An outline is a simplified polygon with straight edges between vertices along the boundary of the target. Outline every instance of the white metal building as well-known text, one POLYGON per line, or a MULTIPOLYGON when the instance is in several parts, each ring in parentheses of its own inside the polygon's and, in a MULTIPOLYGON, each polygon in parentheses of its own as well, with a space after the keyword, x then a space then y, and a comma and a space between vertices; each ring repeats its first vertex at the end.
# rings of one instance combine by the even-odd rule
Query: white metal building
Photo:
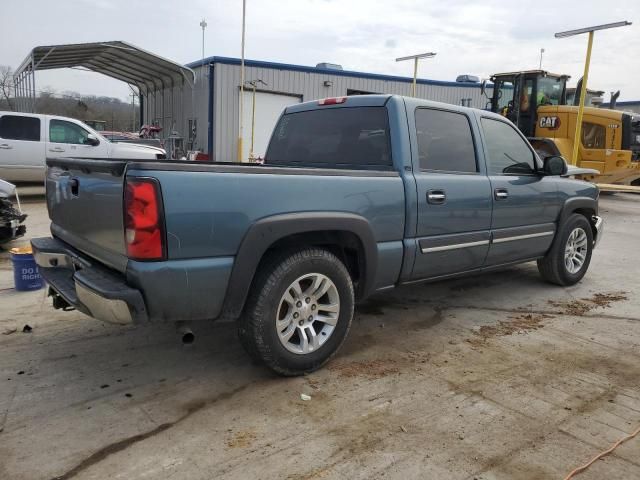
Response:
MULTIPOLYGON (((236 58, 210 57, 186 66, 195 71, 196 80, 193 92, 184 91, 182 102, 174 100, 175 91, 165 93, 172 98, 171 102, 164 101, 164 110, 159 103, 165 92, 159 91, 146 97, 141 105, 143 123, 157 122, 164 126, 172 123, 176 131, 183 136, 188 147, 192 146, 206 152, 216 161, 236 161, 240 119, 240 60, 236 58)), ((255 139, 254 154, 263 155, 273 128, 281 112, 287 105, 321 98, 368 93, 384 93, 410 95, 412 78, 404 77, 251 60, 245 60, 245 82, 261 80, 256 96, 255 139)), ((459 105, 464 104, 482 109, 486 103, 478 83, 463 83, 418 79, 416 97, 459 105)), ((244 119, 242 159, 248 159, 251 131, 252 93, 250 87, 245 85, 243 113, 244 119)))

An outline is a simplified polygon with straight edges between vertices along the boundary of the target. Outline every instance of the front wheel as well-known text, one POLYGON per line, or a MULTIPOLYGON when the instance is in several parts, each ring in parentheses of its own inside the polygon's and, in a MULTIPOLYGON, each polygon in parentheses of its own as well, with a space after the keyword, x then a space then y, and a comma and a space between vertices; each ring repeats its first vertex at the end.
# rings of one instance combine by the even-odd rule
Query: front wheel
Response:
POLYGON ((300 250, 277 255, 266 262, 259 271, 250 291, 245 311, 239 322, 239 334, 241 342, 250 355, 279 374, 289 376, 304 374, 318 369, 334 355, 345 340, 352 321, 354 306, 354 291, 351 278, 343 263, 332 252, 317 248, 306 248, 300 250))
POLYGON ((541 275, 547 281, 558 285, 567 286, 573 285, 580 281, 585 275, 590 263, 594 243, 592 228, 587 218, 580 214, 572 214, 560 228, 550 250, 543 259, 538 260, 538 268, 541 275))

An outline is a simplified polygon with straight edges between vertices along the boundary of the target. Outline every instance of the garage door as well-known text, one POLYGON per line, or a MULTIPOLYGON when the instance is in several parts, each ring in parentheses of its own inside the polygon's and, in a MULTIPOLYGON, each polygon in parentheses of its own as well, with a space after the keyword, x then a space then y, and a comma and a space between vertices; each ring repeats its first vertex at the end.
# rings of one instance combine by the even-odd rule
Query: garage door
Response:
MULTIPOLYGON (((254 139, 254 155, 264 157, 272 131, 277 121, 285 107, 296 103, 300 103, 300 98, 294 96, 262 92, 256 92, 254 139)), ((242 158, 246 162, 249 157, 251 144, 253 92, 245 90, 244 95, 243 118, 244 124, 243 147, 242 158)))

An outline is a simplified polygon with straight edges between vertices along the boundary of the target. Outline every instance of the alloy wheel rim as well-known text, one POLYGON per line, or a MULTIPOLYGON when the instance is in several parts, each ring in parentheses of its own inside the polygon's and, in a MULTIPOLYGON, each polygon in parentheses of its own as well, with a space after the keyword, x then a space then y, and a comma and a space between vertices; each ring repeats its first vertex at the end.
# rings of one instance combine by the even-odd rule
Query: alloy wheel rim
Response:
POLYGON ((575 228, 569 236, 565 248, 564 259, 565 267, 569 273, 574 274, 580 271, 586 260, 588 248, 588 238, 586 232, 581 228, 575 228))
POLYGON ((296 354, 308 354, 316 351, 326 343, 333 333, 338 320, 340 309, 340 300, 337 288, 331 278, 319 273, 310 273, 300 277, 289 285, 282 296, 277 308, 275 324, 280 341, 287 350, 296 354))

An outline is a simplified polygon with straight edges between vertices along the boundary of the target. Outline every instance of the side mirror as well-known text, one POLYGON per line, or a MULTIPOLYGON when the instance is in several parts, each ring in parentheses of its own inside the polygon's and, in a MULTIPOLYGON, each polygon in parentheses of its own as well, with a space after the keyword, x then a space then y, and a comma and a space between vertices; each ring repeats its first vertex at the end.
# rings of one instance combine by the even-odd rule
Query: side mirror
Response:
POLYGON ((560 156, 552 155, 553 156, 546 157, 543 162, 543 171, 545 175, 555 176, 559 176, 567 174, 568 168, 567 164, 564 158, 560 156))
POLYGON ((91 146, 96 146, 100 144, 100 142, 98 138, 94 135, 92 134, 88 134, 86 141, 86 145, 87 144, 91 146))
POLYGON ((486 97, 486 86, 487 82, 486 79, 483 79, 481 83, 481 94, 486 97))

